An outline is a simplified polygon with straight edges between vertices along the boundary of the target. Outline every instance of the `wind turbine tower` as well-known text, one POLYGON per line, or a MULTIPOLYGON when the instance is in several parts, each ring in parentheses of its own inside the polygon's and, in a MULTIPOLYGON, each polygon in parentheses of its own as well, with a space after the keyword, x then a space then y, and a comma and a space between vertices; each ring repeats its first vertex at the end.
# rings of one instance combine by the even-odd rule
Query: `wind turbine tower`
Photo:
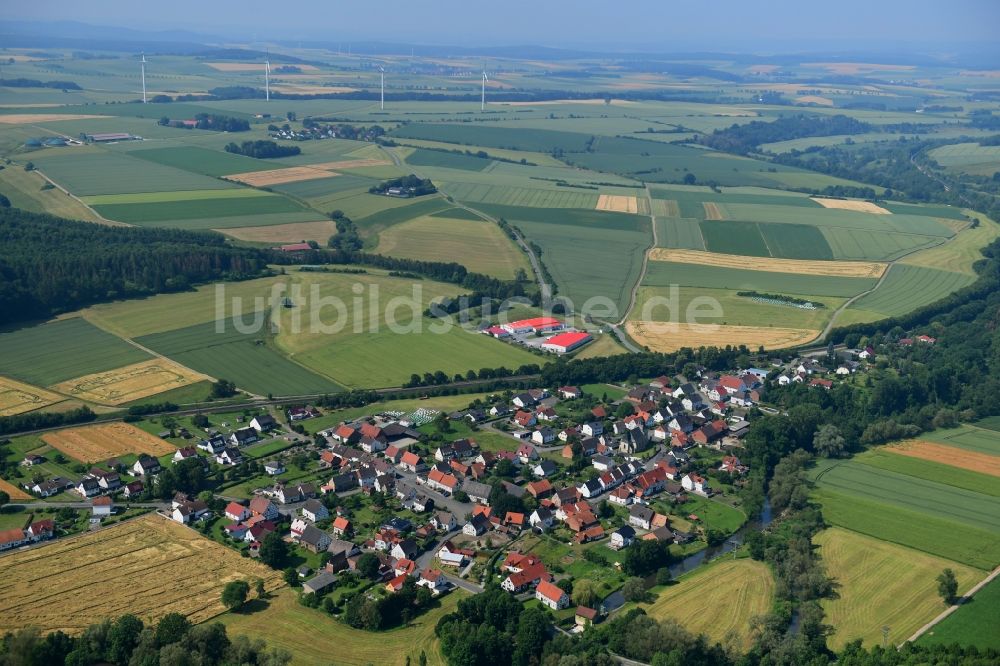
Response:
POLYGON ((384 78, 385 70, 383 66, 379 66, 380 74, 380 110, 384 110, 384 78))
POLYGON ((487 74, 484 69, 482 76, 482 88, 481 107, 481 111, 485 111, 485 100, 486 84, 488 80, 487 74))
POLYGON ((270 97, 269 92, 269 78, 270 70, 269 55, 266 55, 265 64, 265 87, 266 101, 269 101, 270 97))
POLYGON ((145 78, 145 66, 146 62, 145 57, 143 52, 141 59, 141 70, 142 92, 142 99, 144 104, 147 103, 147 98, 145 78))

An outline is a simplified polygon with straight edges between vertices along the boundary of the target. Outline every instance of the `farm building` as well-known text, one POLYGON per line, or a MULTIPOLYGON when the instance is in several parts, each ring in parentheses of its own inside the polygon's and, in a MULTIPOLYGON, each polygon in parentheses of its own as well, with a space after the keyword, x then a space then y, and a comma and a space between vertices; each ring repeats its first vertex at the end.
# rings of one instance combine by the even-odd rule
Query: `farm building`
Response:
POLYGON ((104 133, 84 134, 83 137, 85 141, 95 143, 134 140, 141 138, 126 132, 121 133, 104 133))
POLYGON ((520 320, 502 325, 501 328, 511 334, 536 333, 555 331, 562 329, 564 325, 560 320, 550 317, 537 317, 528 319, 520 320))
POLYGON ((592 340, 590 334, 583 332, 569 332, 556 335, 546 340, 541 346, 543 350, 558 353, 566 353, 578 348, 592 340))

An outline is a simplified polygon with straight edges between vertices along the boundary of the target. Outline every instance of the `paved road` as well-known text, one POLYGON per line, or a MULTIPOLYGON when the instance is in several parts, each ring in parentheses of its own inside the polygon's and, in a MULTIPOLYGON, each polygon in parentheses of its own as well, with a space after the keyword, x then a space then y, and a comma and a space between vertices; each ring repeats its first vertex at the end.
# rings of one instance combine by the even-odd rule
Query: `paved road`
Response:
POLYGON ((981 589, 1000 575, 1000 567, 998 567, 961 597, 957 600, 955 604, 946 609, 930 622, 924 625, 908 638, 906 642, 914 642, 922 635, 931 629, 937 624, 954 612, 963 604, 968 602, 981 589))
MULTIPOLYGON (((88 501, 74 502, 59 502, 27 501, 25 502, 13 501, 8 505, 23 507, 28 510, 69 508, 80 509, 87 509, 92 508, 92 503, 88 501)), ((165 509, 169 511, 172 507, 170 502, 129 502, 115 502, 116 507, 165 509)))

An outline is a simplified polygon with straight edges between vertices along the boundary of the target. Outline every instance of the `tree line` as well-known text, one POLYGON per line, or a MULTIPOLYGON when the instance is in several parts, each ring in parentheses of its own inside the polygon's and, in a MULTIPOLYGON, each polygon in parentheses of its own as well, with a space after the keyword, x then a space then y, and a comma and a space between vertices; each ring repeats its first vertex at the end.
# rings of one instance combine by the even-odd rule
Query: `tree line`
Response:
POLYGON ((0 207, 0 244, 5 249, 0 261, 0 324, 46 317, 98 302, 185 290, 194 283, 259 276, 266 268, 266 258, 256 251, 231 247, 220 234, 159 228, 113 227, 68 220, 18 209, 0 207))
POLYGON ((225 146, 225 151, 230 153, 237 154, 259 159, 264 159, 286 157, 298 155, 302 152, 298 146, 284 146, 270 140, 257 140, 255 141, 246 141, 239 144, 231 142, 225 146))

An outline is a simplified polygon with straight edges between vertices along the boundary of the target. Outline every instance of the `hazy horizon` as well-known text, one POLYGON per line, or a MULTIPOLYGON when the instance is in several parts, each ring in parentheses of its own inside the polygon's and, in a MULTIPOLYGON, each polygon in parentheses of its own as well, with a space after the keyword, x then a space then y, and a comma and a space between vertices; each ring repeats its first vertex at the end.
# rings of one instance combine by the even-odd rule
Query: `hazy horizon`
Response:
POLYGON ((891 0, 876 3, 848 0, 824 7, 788 0, 761 2, 717 0, 708 8, 643 0, 627 3, 557 1, 542 3, 512 0, 499 6, 476 7, 454 0, 437 0, 429 8, 393 0, 382 1, 375 10, 359 5, 352 9, 311 0, 299 1, 292 11, 275 10, 274 4, 253 0, 241 3, 237 12, 228 4, 183 2, 152 4, 117 0, 96 0, 86 3, 64 0, 52 0, 42 3, 22 3, 5 6, 5 21, 68 21, 146 31, 186 31, 238 41, 357 41, 469 46, 497 46, 532 45, 592 50, 739 51, 770 53, 786 50, 852 49, 885 52, 897 49, 928 54, 966 45, 996 41, 995 31, 1000 22, 1000 4, 991 0, 954 0, 950 2, 891 0))

